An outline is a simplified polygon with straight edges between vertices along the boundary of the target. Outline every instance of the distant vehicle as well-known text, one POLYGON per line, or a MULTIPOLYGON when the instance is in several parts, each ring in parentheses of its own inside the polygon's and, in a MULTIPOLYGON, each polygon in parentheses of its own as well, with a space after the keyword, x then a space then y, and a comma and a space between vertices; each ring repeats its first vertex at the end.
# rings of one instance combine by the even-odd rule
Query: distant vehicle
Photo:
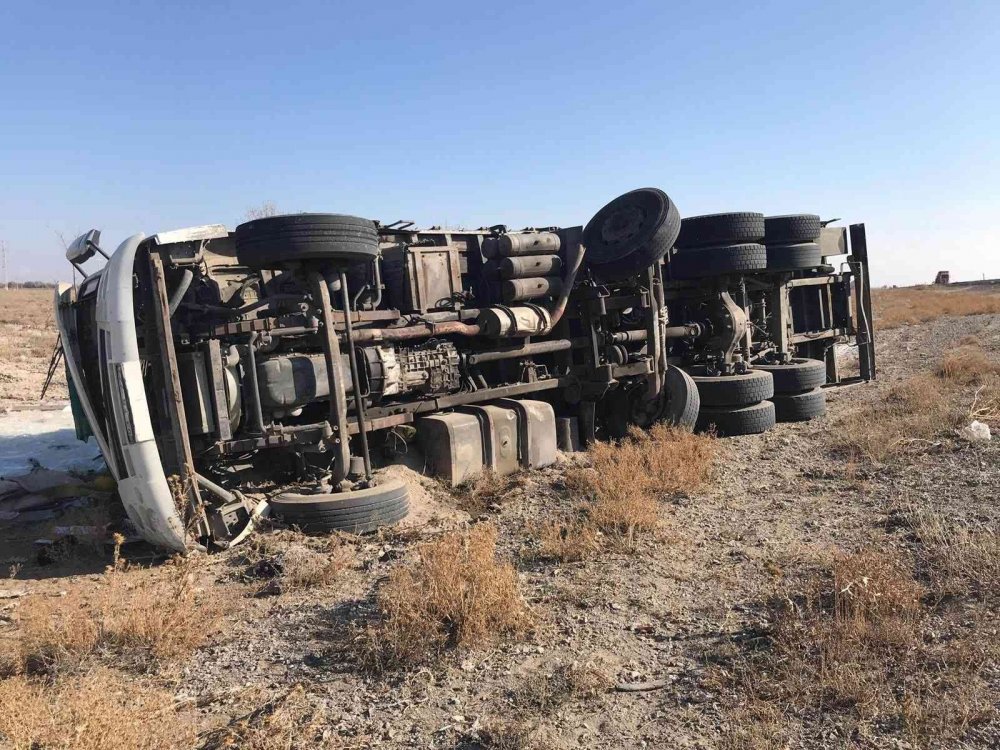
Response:
POLYGON ((431 470, 456 485, 486 468, 503 473, 552 462, 557 448, 625 434, 658 421, 731 435, 763 432, 779 420, 810 419, 825 410, 824 385, 842 383, 833 346, 840 341, 859 345, 862 380, 875 377, 865 226, 825 227, 817 215, 769 217, 749 212, 682 218, 664 191, 645 187, 620 196, 601 209, 586 226, 512 229, 502 225, 474 230, 418 229, 409 222, 382 223, 339 214, 298 214, 254 219, 229 231, 220 224, 128 237, 108 256, 95 229, 73 242, 66 255, 77 270, 99 253, 107 265, 57 292, 56 304, 80 434, 96 436, 135 529, 152 543, 175 550, 236 544, 252 530, 255 519, 268 511, 308 530, 365 532, 404 518, 409 507, 404 484, 379 478, 388 445, 400 443, 400 427, 413 425, 431 470))

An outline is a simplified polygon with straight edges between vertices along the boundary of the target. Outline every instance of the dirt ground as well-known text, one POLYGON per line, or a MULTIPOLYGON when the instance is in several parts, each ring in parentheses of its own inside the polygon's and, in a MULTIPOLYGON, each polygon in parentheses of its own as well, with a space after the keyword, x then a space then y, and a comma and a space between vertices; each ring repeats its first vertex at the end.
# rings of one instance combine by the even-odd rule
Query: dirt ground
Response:
MULTIPOLYGON (((0 291, 0 394, 0 413, 9 408, 22 408, 36 406, 42 390, 58 334, 55 325, 53 289, 13 289, 0 291)), ((60 367, 46 396, 48 402, 68 399, 64 369, 60 367)))
MULTIPOLYGON (((922 734, 852 707, 773 702, 758 711, 761 696, 731 678, 736 660, 751 658, 775 621, 774 603, 829 556, 869 550, 910 555, 915 545, 913 529, 899 521, 901 512, 928 511, 971 532, 996 535, 1000 529, 1000 439, 974 445, 945 430, 932 440, 915 443, 897 460, 875 463, 846 455, 836 447, 839 425, 915 374, 932 372, 941 350, 974 336, 989 356, 1000 361, 1000 315, 984 314, 936 319, 879 331, 877 383, 829 391, 829 414, 810 423, 782 424, 765 435, 718 440, 719 456, 706 489, 664 497, 661 510, 663 528, 627 550, 611 546, 583 561, 563 563, 538 558, 538 528, 579 501, 566 483, 568 470, 588 463, 586 455, 567 455, 551 468, 520 475, 491 504, 468 513, 462 499, 426 477, 417 480, 422 511, 417 525, 365 539, 305 540, 290 531, 265 533, 269 555, 298 546, 338 552, 337 573, 309 587, 267 592, 267 580, 245 576, 253 556, 239 548, 190 562, 202 598, 222 604, 223 629, 178 663, 142 674, 185 706, 177 721, 204 731, 223 725, 299 685, 311 709, 322 709, 322 746, 388 748, 565 748, 1000 747, 1000 665, 988 660, 976 666, 986 705, 956 732, 922 734), (467 527, 471 520, 496 524, 501 555, 512 562, 533 623, 525 634, 447 653, 426 666, 372 673, 360 667, 350 648, 358 628, 372 614, 374 594, 393 570, 413 558, 419 544, 446 529, 467 527), (583 667, 600 676, 589 689, 559 691, 556 678, 583 667)), ((13 575, 0 588, 17 589, 18 597, 0 601, 0 642, 17 638, 20 610, 28 600, 93 590, 109 557, 82 547, 48 565, 38 565, 29 542, 47 532, 42 526, 2 531, 0 561, 13 575)), ((979 639, 995 640, 1000 623, 995 590, 963 602, 957 627, 973 628, 979 639)), ((137 558, 129 575, 137 581, 172 575, 165 566, 137 558)), ((312 746, 305 730, 288 747, 312 746)), ((4 335, 22 325, 4 314, 4 335)), ((5 388, 3 398, 14 399, 15 387, 5 388)), ((974 386, 958 396, 970 401, 974 386)))

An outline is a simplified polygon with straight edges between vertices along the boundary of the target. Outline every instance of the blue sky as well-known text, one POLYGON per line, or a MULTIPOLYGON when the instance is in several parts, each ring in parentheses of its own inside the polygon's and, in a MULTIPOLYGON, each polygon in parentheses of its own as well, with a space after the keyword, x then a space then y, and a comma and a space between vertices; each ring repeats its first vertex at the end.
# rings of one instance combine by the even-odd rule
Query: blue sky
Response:
POLYGON ((472 3, 146 2, 124 2, 8 2, 0 5, 0 93, 0 238, 8 243, 11 278, 69 278, 57 237, 100 227, 107 246, 129 235, 217 221, 233 227, 251 206, 270 199, 285 211, 327 211, 453 225, 579 225, 616 194, 648 184, 666 189, 685 215, 735 210, 810 212, 867 223, 875 283, 923 283, 947 267, 955 278, 1000 277, 1000 2, 690 3, 642 2, 472 3))

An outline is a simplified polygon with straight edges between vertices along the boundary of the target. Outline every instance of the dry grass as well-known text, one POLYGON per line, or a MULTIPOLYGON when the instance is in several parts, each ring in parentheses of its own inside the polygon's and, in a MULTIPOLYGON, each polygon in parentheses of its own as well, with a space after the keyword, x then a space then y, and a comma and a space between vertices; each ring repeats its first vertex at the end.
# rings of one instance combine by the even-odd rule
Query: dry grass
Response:
MULTIPOLYGON (((0 375, 0 400, 20 401, 37 401, 57 336, 52 289, 21 289, 17 290, 0 290, 0 361, 3 365, 0 375)), ((46 398, 68 398, 63 370, 59 370, 54 379, 54 385, 46 398)))
POLYGON ((324 710, 313 702, 301 685, 296 685, 291 689, 273 698, 248 713, 235 718, 226 726, 206 734, 198 746, 200 750, 222 750, 226 748, 239 748, 243 750, 292 750, 296 748, 322 747, 326 748, 341 747, 340 743, 332 743, 327 737, 328 723, 324 710))
POLYGON ((477 516, 502 503, 510 489, 518 482, 517 474, 504 476, 489 470, 485 470, 473 479, 459 487, 457 493, 458 506, 471 515, 477 516))
POLYGON ((835 422, 834 448, 845 454, 851 462, 863 461, 878 464, 903 455, 912 450, 924 448, 937 437, 958 425, 963 416, 963 410, 956 401, 948 383, 929 375, 918 375, 896 384, 884 395, 846 414, 835 422))
POLYGON ((792 728, 820 721, 833 721, 850 733, 900 735, 918 746, 960 738, 969 727, 997 717, 987 676, 999 666, 1000 650, 989 635, 997 624, 986 612, 975 613, 961 600, 950 608, 944 605, 948 592, 966 594, 988 588, 995 597, 1000 576, 1000 546, 995 537, 952 528, 931 513, 913 517, 919 541, 913 559, 896 552, 868 551, 837 557, 831 565, 810 575, 803 584, 778 596, 766 647, 738 655, 728 670, 721 671, 721 684, 736 688, 737 705, 732 708, 726 748, 767 748, 788 746, 792 728))
POLYGON ((279 531, 254 535, 245 544, 241 550, 239 562, 243 567, 240 577, 245 581, 267 580, 269 586, 273 582, 281 592, 333 585, 354 562, 355 555, 353 549, 338 537, 333 536, 326 540, 313 539, 292 531, 279 531))
POLYGON ((18 675, 0 682, 0 746, 14 750, 165 750, 192 746, 195 738, 191 722, 183 720, 177 715, 172 695, 149 685, 137 684, 133 678, 127 681, 118 673, 103 668, 49 683, 18 675))
POLYGON ((539 536, 539 546, 537 557, 544 560, 555 560, 563 563, 576 562, 588 559, 600 551, 601 534, 589 519, 576 517, 568 517, 561 520, 553 520, 543 524, 539 536))
POLYGON ((990 529, 975 530, 963 524, 949 521, 939 512, 925 508, 911 507, 903 512, 918 542, 918 568, 929 583, 930 589, 939 597, 965 597, 987 601, 1000 599, 1000 535, 990 529))
POLYGON ((994 314, 1000 312, 1000 293, 979 289, 957 288, 948 290, 929 287, 910 287, 905 288, 873 290, 874 323, 877 329, 888 329, 925 322, 947 315, 963 316, 981 314, 994 314))
POLYGON ((72 588, 64 598, 31 597, 22 604, 12 660, 17 671, 40 672, 57 672, 78 667, 91 656, 107 652, 116 655, 118 664, 124 656, 135 666, 143 668, 181 659, 199 647, 219 627, 221 620, 221 603, 199 596, 190 562, 177 560, 163 580, 137 579, 135 574, 112 570, 104 575, 99 585, 90 589, 72 588))
POLYGON ((894 384, 884 395, 845 414, 835 424, 834 447, 844 453, 851 462, 864 461, 879 464, 925 447, 972 418, 988 423, 1000 421, 1000 365, 975 344, 964 344, 943 354, 932 375, 920 374, 894 384))
POLYGON ((659 525, 659 501, 666 496, 696 489, 708 479, 716 453, 716 444, 712 438, 683 431, 660 424, 645 432, 634 428, 627 438, 617 443, 596 443, 589 450, 592 468, 574 471, 567 476, 567 486, 588 496, 589 500, 585 507, 589 518, 601 532, 631 541, 638 532, 649 532, 659 525))
POLYGON ((530 621, 526 606, 520 593, 516 571, 511 564, 497 559, 497 529, 484 523, 464 532, 450 532, 417 548, 417 560, 393 570, 377 594, 379 620, 357 634, 358 653, 363 664, 377 670, 425 662, 448 648, 480 646, 498 635, 516 633, 526 628, 530 621))
POLYGON ((990 376, 978 387, 973 395, 968 411, 968 415, 970 419, 982 421, 995 427, 1000 425, 1000 376, 990 376))
POLYGON ((961 385, 982 385, 993 376, 1000 375, 1000 363, 993 360, 979 347, 974 345, 964 345, 945 352, 935 370, 935 374, 940 378, 961 385))
POLYGON ((571 700, 582 700, 591 699, 608 690, 612 683, 610 676, 596 664, 588 662, 582 663, 574 662, 559 664, 549 673, 538 673, 526 676, 513 692, 512 697, 515 706, 522 709, 542 711, 546 713, 571 700))
POLYGON ((491 717, 484 720, 481 726, 471 738, 479 747, 491 750, 554 750, 560 746, 550 730, 530 722, 518 719, 503 719, 491 717))

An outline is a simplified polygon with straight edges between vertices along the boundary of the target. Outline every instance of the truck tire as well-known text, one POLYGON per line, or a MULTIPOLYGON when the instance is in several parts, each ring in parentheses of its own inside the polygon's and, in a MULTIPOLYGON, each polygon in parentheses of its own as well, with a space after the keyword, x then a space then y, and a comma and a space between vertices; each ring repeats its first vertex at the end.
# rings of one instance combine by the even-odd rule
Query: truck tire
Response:
POLYGON ((691 249, 680 249, 670 257, 668 268, 673 279, 682 280, 703 278, 731 274, 749 273, 766 270, 767 256, 766 246, 759 244, 739 244, 691 249))
POLYGON ((774 383, 771 373, 763 370, 752 370, 744 374, 712 376, 706 375, 704 367, 695 367, 688 370, 698 388, 703 411, 705 407, 737 407, 751 405, 770 398, 774 395, 774 383))
POLYGON ((797 394, 790 394, 776 395, 773 399, 777 422, 790 422, 807 421, 823 415, 826 411, 826 395, 824 389, 817 388, 812 390, 797 394))
POLYGON ((814 268, 822 264, 822 253, 818 244, 811 242, 802 243, 774 245, 770 244, 766 245, 767 265, 767 271, 781 271, 814 268))
POLYGON ((679 235, 675 244, 679 248, 694 248, 710 246, 752 243, 759 243, 765 236, 764 215, 753 212, 737 212, 695 216, 682 219, 679 235))
POLYGON ((689 431, 693 430, 697 421, 701 402, 698 388, 691 376, 679 368, 669 365, 666 375, 664 385, 659 398, 650 400, 646 396, 646 384, 640 384, 626 391, 620 388, 607 394, 602 405, 604 424, 609 436, 615 440, 627 436, 629 427, 634 426, 647 429, 657 422, 666 422, 671 425, 689 431))
POLYGON ((690 431, 695 428, 701 405, 700 393, 697 385, 689 374, 674 366, 668 366, 664 387, 664 391, 667 395, 667 405, 664 419, 676 427, 690 431))
POLYGON ((328 261, 345 267, 363 261, 368 263, 379 254, 378 235, 374 222, 359 217, 331 214, 293 214, 256 219, 239 225, 235 231, 235 246, 239 263, 255 270, 279 268, 290 262, 305 261, 328 261))
POLYGON ((677 207, 663 191, 655 188, 641 188, 617 197, 599 210, 584 228, 582 240, 586 250, 586 260, 592 271, 602 279, 617 280, 627 278, 658 262, 673 246, 680 230, 681 219, 677 207))
POLYGON ((813 242, 820 236, 822 228, 820 217, 812 214, 802 214, 800 215, 783 215, 766 217, 764 221, 765 229, 764 240, 765 244, 787 244, 813 242))
POLYGON ((408 491, 406 485, 400 480, 391 480, 376 486, 347 492, 309 495, 294 493, 284 493, 273 498, 270 503, 273 512, 287 524, 294 525, 307 532, 323 532, 342 531, 355 534, 371 532, 381 527, 393 524, 405 518, 409 510, 408 491))
POLYGON ((706 431, 714 428, 717 434, 721 436, 731 436, 755 434, 763 433, 773 428, 776 422, 775 407, 771 401, 763 401, 757 404, 743 407, 702 407, 697 426, 698 431, 706 431))
POLYGON ((752 362, 753 369, 769 372, 773 378, 775 394, 793 394, 812 390, 825 384, 827 380, 826 366, 824 362, 818 360, 802 358, 793 358, 788 364, 769 364, 762 361, 752 362))

